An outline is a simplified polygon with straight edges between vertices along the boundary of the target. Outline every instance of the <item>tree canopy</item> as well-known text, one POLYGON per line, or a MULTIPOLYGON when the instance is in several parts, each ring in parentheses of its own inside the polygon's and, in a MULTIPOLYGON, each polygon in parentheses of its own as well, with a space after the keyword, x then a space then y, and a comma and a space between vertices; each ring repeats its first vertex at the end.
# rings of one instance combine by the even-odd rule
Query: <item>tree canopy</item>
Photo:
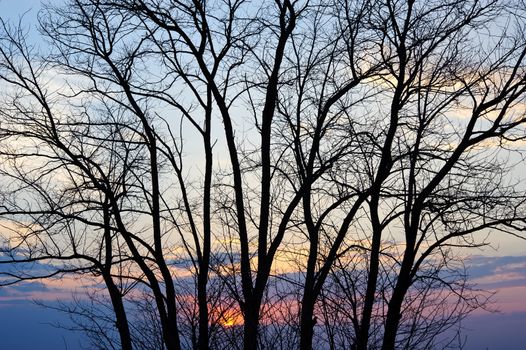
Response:
POLYGON ((488 233, 524 238, 526 189, 519 171, 524 154, 526 79, 525 4, 521 1, 475 0, 280 0, 259 2, 239 0, 70 0, 44 6, 39 15, 38 27, 43 43, 31 43, 24 28, 5 19, 0 22, 0 161, 1 283, 5 285, 28 280, 70 275, 97 277, 105 293, 89 295, 100 303, 62 308, 77 316, 96 348, 149 349, 420 349, 461 347, 462 342, 455 332, 464 316, 487 303, 487 295, 470 284, 463 262, 467 249, 485 246, 488 233), (31 267, 34 263, 47 263, 45 272, 31 267))

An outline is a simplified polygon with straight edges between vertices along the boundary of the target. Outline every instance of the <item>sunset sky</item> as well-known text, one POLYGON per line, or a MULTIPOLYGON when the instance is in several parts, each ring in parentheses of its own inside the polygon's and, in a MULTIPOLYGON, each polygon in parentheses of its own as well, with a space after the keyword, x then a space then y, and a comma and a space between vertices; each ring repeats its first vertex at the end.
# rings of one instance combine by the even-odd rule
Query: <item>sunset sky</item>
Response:
MULTIPOLYGON (((473 256, 469 264, 472 281, 478 284, 479 288, 496 292, 492 306, 501 311, 492 313, 481 310, 477 311, 466 319, 463 324, 467 350, 487 349, 504 350, 522 350, 526 340, 524 329, 526 322, 526 256, 481 256, 473 256)), ((56 280, 51 281, 27 283, 6 287, 0 289, 0 334, 3 349, 76 349, 83 339, 81 334, 57 328, 52 325, 56 324, 71 325, 67 316, 56 311, 46 309, 33 303, 32 300, 40 300, 52 306, 57 299, 64 301, 70 300, 73 294, 81 295, 85 292, 85 288, 71 280, 56 280)))
MULTIPOLYGON (((467 350, 487 349, 518 350, 524 349, 526 341, 526 242, 515 238, 494 233, 489 237, 492 247, 470 251, 471 257, 465 261, 472 283, 477 284, 478 288, 494 292, 492 308, 500 311, 493 313, 482 310, 476 311, 463 322, 467 350)), ((58 300, 64 301, 71 300, 73 294, 82 295, 85 291, 85 287, 74 280, 52 280, 29 282, 0 288, 0 348, 17 350, 34 349, 78 349, 84 340, 81 334, 54 327, 53 324, 71 325, 67 316, 59 312, 36 305, 33 300, 42 300, 52 306, 58 300)), ((40 4, 40 0, 0 0, 0 15, 15 22, 25 13, 23 23, 28 26, 35 25, 36 17, 40 4)), ((40 266, 45 269, 45 265, 40 266)))

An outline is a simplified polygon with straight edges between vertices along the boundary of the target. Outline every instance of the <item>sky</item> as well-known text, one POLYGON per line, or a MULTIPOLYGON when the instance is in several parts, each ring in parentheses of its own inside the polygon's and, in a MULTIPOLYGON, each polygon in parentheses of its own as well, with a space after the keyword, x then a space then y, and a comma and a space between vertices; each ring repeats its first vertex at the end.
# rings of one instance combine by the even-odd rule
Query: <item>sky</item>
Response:
MULTIPOLYGON (((465 350, 489 349, 502 350, 523 350, 526 343, 526 272, 526 242, 515 239, 501 239, 501 237, 493 237, 494 249, 478 250, 467 264, 472 282, 477 283, 479 288, 495 292, 492 306, 500 312, 477 311, 463 322, 464 336, 466 340, 465 350)), ((46 300, 51 306, 57 300, 70 300, 73 294, 82 292, 82 288, 75 287, 66 281, 45 281, 22 284, 0 288, 0 348, 22 350, 78 349, 83 341, 83 335, 55 327, 56 323, 68 324, 67 316, 59 312, 36 305, 33 300, 46 300)), ((0 0, 0 16, 15 21, 24 13, 24 22, 29 25, 34 24, 40 4, 40 0, 0 0)))
MULTIPOLYGON (((523 330, 526 323, 526 256, 506 256, 494 257, 481 255, 472 257, 469 264, 472 282, 476 282, 479 288, 495 292, 494 303, 490 306, 499 312, 476 311, 462 322, 463 331, 462 336, 465 341, 465 350, 523 350, 526 343, 526 334, 523 330)), ((0 329, 1 349, 34 350, 71 349, 79 349, 82 344, 87 345, 81 333, 77 333, 56 327, 58 323, 67 326, 72 326, 66 314, 37 305, 34 300, 40 300, 47 305, 54 306, 58 301, 65 302, 71 301, 74 294, 80 295, 84 292, 83 287, 71 280, 58 280, 26 283, 0 288, 0 329)))

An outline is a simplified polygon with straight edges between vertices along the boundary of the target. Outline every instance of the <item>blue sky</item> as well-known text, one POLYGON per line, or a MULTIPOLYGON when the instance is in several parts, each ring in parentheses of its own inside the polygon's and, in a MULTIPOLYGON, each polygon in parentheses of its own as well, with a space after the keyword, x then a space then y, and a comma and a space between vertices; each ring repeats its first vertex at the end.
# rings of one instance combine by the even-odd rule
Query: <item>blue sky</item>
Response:
POLYGON ((67 319, 59 312, 46 309, 33 303, 29 300, 17 300, 15 301, 4 301, 0 302, 0 336, 2 349, 11 350, 19 350, 32 349, 36 350, 67 349, 81 349, 82 335, 77 333, 57 328, 52 325, 58 322, 67 322, 67 319))

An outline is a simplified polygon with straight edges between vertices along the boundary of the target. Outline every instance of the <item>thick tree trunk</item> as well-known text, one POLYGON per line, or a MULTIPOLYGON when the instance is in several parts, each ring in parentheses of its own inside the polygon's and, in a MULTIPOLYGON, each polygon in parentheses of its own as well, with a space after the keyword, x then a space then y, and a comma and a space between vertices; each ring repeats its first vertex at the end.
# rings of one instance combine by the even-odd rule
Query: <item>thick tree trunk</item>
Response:
MULTIPOLYGON (((300 350, 311 350, 312 346, 314 331, 315 320, 313 319, 314 313, 314 307, 317 296, 314 292, 315 278, 316 259, 318 248, 318 233, 311 221, 308 225, 310 229, 310 249, 304 286, 301 307, 300 330, 300 350)), ((305 208, 310 210, 310 198, 307 198, 304 203, 306 204, 305 208)))
POLYGON ((413 262, 413 258, 411 254, 405 254, 397 282, 390 301, 389 301, 383 340, 382 350, 394 350, 396 343, 396 336, 398 331, 401 314, 402 305, 406 294, 411 284, 411 279, 410 275, 413 262))
POLYGON ((379 259, 380 235, 375 235, 372 246, 368 278, 367 286, 362 315, 362 318, 357 336, 356 350, 367 350, 372 312, 375 300, 376 287, 378 276, 379 259))
POLYGON ((382 350, 395 350, 396 336, 398 331, 399 323, 401 315, 400 313, 401 307, 403 300, 403 294, 395 290, 395 293, 392 298, 389 304, 388 309, 387 317, 385 326, 383 343, 382 350))
POLYGON ((104 276, 106 284, 110 297, 113 309, 116 319, 116 326, 119 334, 121 346, 121 350, 132 350, 132 344, 131 335, 128 322, 126 313, 123 302, 121 293, 117 288, 111 279, 111 276, 104 276))
POLYGON ((209 268, 210 262, 211 240, 211 194, 213 155, 212 153, 211 132, 212 93, 208 88, 207 95, 207 104, 204 141, 205 155, 205 174, 204 185, 203 208, 203 245, 202 258, 200 262, 198 280, 198 297, 199 319, 199 327, 198 350, 208 350, 209 344, 209 327, 208 323, 209 319, 207 289, 209 268))
MULTIPOLYGON (((356 349, 359 350, 367 350, 369 338, 369 333, 373 307, 374 306, 379 269, 379 262, 381 243, 382 230, 380 220, 378 214, 378 194, 372 198, 370 206, 371 208, 371 219, 373 227, 373 233, 370 259, 366 293, 364 303, 362 314, 362 318, 357 336, 356 349)), ((380 174, 381 178, 385 178, 386 174, 380 174)))
POLYGON ((163 336, 167 350, 181 350, 180 341, 177 322, 170 317, 167 323, 167 327, 163 327, 163 336))
MULTIPOLYGON (((207 275, 205 275, 205 271, 200 271, 198 278, 198 297, 199 319, 198 330, 199 328, 198 345, 198 350, 207 350, 209 345, 208 317, 207 290, 207 275)), ((208 269, 206 269, 206 273, 208 273, 208 269)))
POLYGON ((309 293, 303 295, 301 314, 300 325, 300 350, 312 350, 312 346, 314 333, 314 328, 316 321, 313 316, 314 316, 314 305, 313 296, 309 293))
POLYGON ((243 350, 254 350, 258 349, 258 343, 259 313, 260 303, 254 302, 247 302, 245 310, 244 325, 244 329, 243 350))

